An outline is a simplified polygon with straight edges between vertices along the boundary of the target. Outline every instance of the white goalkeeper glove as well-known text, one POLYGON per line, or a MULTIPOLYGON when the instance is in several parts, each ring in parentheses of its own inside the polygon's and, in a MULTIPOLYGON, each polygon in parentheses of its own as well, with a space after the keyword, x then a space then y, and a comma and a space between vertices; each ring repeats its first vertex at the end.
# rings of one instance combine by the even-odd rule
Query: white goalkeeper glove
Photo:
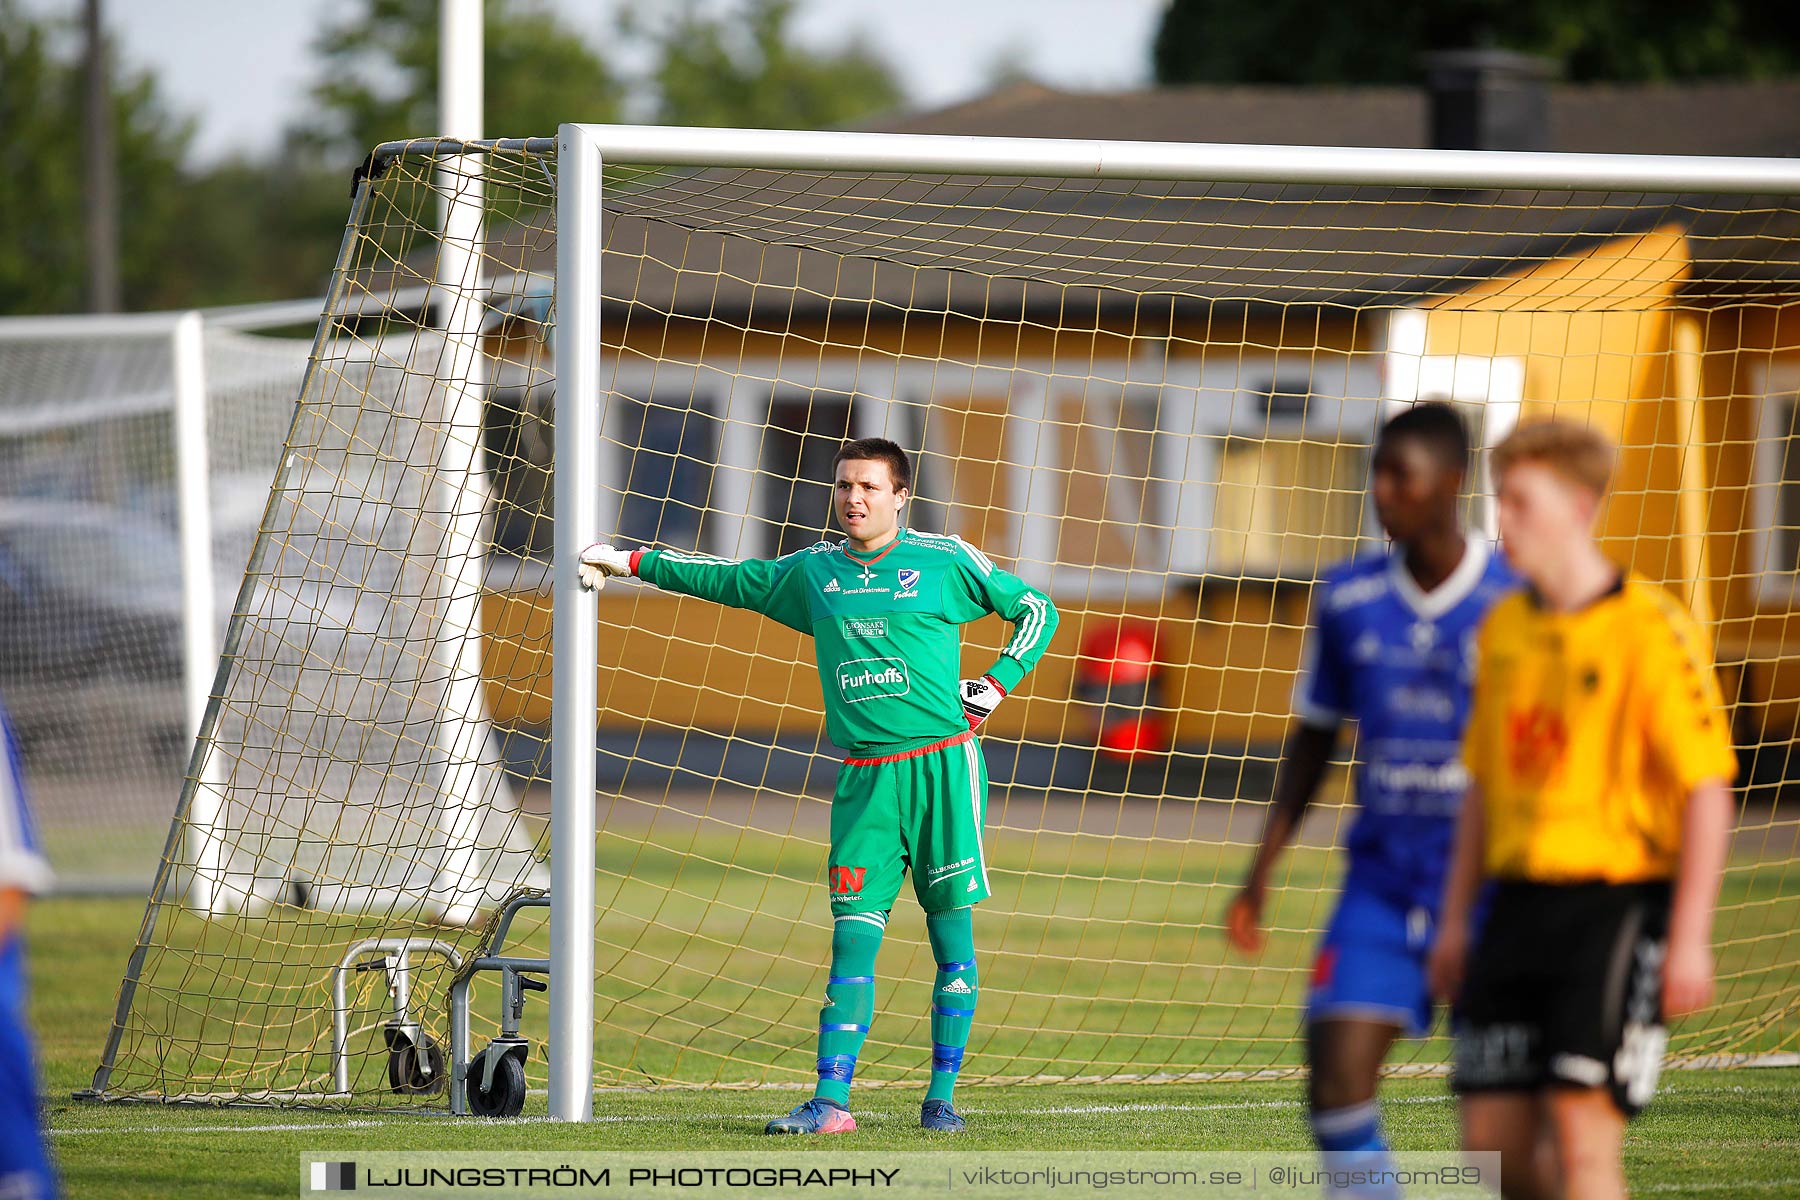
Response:
POLYGON ((633 552, 617 548, 605 543, 596 543, 582 551, 578 561, 578 575, 581 585, 589 590, 598 591, 602 589, 608 577, 631 576, 633 552))
POLYGON ((976 729, 995 709, 1008 693, 990 676, 984 676, 978 679, 963 680, 960 685, 963 710, 971 730, 976 729))

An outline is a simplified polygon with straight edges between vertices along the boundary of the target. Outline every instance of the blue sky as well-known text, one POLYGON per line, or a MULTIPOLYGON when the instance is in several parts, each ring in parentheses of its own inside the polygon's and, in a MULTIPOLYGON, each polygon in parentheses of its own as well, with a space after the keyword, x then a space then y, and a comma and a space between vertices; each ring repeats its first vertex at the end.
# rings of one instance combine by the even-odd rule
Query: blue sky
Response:
MULTIPOLYGON (((1149 46, 1164 0, 799 0, 798 33, 808 44, 831 45, 860 32, 892 60, 916 103, 929 107, 955 102, 978 92, 991 66, 1002 57, 1018 58, 1043 82, 1074 89, 1128 87, 1147 79, 1149 46)), ((105 0, 108 18, 126 62, 155 70, 173 106, 199 120, 193 156, 200 161, 267 150, 274 144, 275 132, 300 113, 314 69, 307 47, 327 16, 354 10, 358 0, 105 0)), ((625 0, 546 0, 576 29, 595 43, 603 41, 625 0)), ((24 0, 29 10, 72 17, 80 13, 80 0, 24 0)), ((638 0, 639 10, 653 10, 657 0, 638 0)), ((710 0, 721 8, 738 0, 710 0)))

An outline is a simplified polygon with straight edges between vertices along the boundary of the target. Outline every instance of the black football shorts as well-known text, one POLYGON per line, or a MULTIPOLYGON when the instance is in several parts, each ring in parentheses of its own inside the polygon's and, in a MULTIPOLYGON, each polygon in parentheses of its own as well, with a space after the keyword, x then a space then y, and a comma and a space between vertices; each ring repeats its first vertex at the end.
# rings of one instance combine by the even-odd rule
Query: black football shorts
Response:
POLYGON ((1455 1054, 1451 1083, 1457 1093, 1534 1090, 1553 1087, 1605 1087, 1628 1118, 1641 1111, 1655 1091, 1667 1037, 1660 1010, 1670 896, 1668 883, 1617 884, 1600 882, 1565 884, 1505 882, 1496 887, 1487 917, 1472 949, 1453 1023, 1455 1054))

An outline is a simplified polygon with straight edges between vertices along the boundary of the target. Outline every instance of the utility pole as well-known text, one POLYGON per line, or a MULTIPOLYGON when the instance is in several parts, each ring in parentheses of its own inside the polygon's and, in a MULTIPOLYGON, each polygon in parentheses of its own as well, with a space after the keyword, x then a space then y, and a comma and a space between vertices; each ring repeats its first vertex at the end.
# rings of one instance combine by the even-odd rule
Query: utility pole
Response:
POLYGON ((84 114, 83 127, 86 270, 88 310, 95 312, 117 312, 121 306, 119 269, 118 198, 109 70, 101 0, 85 0, 84 114))

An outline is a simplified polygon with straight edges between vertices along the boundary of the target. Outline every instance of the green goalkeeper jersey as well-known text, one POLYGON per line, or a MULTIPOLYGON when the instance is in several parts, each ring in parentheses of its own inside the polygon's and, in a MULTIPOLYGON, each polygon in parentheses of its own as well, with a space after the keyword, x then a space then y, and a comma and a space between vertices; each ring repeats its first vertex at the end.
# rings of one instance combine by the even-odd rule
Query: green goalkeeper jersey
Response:
POLYGON ((891 543, 870 554, 855 553, 844 542, 824 542, 773 560, 733 560, 669 550, 648 550, 637 559, 636 574, 659 588, 757 612, 813 638, 831 742, 858 755, 906 749, 940 740, 968 727, 960 699, 960 625, 993 612, 1014 625, 1013 635, 987 673, 1009 694, 1041 657, 1058 624, 1058 613, 1046 595, 1003 569, 960 538, 902 529, 891 543))

